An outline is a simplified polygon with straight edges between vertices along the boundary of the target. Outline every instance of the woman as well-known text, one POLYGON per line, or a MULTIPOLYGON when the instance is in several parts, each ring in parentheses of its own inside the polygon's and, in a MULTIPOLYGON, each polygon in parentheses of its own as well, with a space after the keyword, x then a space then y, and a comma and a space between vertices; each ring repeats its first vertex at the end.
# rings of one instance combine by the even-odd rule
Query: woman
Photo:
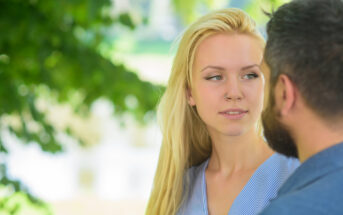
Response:
POLYGON ((163 139, 156 173, 153 188, 146 212, 147 215, 184 214, 190 215, 213 214, 256 214, 267 205, 270 199, 274 198, 279 187, 298 165, 298 161, 283 156, 274 152, 267 146, 261 133, 260 118, 264 102, 265 76, 262 66, 264 40, 257 30, 254 21, 245 13, 238 9, 225 9, 210 13, 201 18, 187 29, 181 40, 174 61, 170 77, 166 91, 162 98, 159 108, 163 139))

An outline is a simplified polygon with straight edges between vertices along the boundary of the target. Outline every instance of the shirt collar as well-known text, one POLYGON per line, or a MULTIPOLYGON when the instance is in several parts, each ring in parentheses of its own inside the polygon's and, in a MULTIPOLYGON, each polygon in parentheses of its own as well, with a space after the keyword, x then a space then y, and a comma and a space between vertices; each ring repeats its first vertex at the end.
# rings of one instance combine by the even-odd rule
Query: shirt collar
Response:
POLYGON ((339 168, 343 168, 343 141, 314 155, 308 159, 294 172, 280 189, 278 194, 281 195, 296 190, 300 189, 316 180, 322 176, 329 174, 333 172, 339 168))

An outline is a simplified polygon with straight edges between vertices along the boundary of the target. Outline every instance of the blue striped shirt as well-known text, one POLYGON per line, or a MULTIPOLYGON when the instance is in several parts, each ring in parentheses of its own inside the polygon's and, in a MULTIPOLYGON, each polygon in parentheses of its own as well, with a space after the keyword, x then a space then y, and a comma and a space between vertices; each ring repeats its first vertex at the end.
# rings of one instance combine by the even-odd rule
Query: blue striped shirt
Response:
MULTIPOLYGON (((276 197, 278 189, 300 164, 297 159, 289 158, 277 153, 275 153, 259 166, 232 204, 228 215, 253 215, 257 214, 269 204, 270 200, 276 197)), ((208 215, 205 171, 209 162, 207 160, 198 166, 191 167, 187 172, 187 175, 192 185, 188 188, 188 197, 177 213, 177 215, 208 215)))

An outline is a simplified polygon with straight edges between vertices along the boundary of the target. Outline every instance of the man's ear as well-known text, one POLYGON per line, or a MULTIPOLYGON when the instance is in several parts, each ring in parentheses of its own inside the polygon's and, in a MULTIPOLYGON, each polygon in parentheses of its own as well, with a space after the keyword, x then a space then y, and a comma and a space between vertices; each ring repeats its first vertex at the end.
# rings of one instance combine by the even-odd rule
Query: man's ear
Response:
POLYGON ((288 76, 282 73, 279 77, 275 87, 275 102, 277 106, 280 111, 281 116, 284 116, 288 114, 292 109, 296 103, 296 98, 297 100, 296 94, 297 90, 294 84, 288 76))
POLYGON ((192 94, 191 90, 188 86, 186 92, 187 90, 187 101, 190 106, 195 106, 195 102, 193 97, 192 94))

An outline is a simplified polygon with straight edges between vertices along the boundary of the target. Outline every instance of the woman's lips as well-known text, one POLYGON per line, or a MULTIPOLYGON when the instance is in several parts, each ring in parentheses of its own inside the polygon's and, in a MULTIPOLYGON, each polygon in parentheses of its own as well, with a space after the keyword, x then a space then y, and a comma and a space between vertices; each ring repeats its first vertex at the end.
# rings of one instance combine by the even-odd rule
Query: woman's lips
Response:
POLYGON ((226 118, 235 120, 243 118, 248 112, 248 111, 241 109, 230 109, 223 111, 222 111, 218 113, 226 118))

